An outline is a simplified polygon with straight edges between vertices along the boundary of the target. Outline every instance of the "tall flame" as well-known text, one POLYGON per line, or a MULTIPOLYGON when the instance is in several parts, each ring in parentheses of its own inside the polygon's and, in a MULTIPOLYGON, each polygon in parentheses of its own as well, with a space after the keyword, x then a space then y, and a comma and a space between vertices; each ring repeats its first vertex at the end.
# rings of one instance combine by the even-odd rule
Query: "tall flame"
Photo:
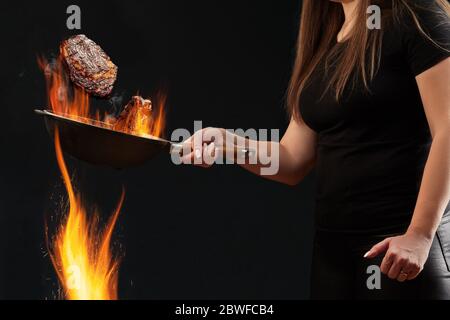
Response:
POLYGON ((53 239, 50 254, 54 266, 63 289, 65 298, 72 300, 114 300, 118 297, 117 290, 119 259, 113 256, 110 250, 112 233, 124 199, 124 192, 123 190, 117 207, 104 228, 99 228, 99 213, 94 209, 92 213, 87 211, 82 202, 81 195, 74 191, 60 145, 59 132, 55 129, 55 147, 57 160, 63 179, 68 196, 69 208, 65 222, 59 229, 53 239))

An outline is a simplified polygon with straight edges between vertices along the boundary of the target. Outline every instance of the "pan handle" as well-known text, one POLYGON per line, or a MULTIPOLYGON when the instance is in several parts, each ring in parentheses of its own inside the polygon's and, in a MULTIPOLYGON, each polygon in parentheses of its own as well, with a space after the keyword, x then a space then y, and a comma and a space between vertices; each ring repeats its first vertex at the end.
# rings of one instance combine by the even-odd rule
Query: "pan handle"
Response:
MULTIPOLYGON (((249 148, 245 148, 235 147, 233 148, 221 147, 216 148, 225 156, 233 154, 234 160, 241 159, 245 159, 247 160, 255 156, 256 153, 254 149, 249 148)), ((185 147, 183 143, 172 143, 170 147, 170 153, 177 154, 181 156, 183 153, 184 147, 185 147)), ((190 145, 186 147, 190 149, 190 145)))

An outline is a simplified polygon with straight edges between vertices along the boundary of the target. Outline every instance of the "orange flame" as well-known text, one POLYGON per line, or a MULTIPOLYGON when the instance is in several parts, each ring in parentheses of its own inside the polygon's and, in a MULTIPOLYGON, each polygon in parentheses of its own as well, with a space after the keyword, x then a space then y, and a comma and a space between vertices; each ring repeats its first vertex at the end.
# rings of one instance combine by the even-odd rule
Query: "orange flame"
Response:
POLYGON ((85 91, 78 87, 74 86, 72 94, 70 91, 69 81, 65 72, 63 62, 61 58, 57 59, 54 64, 49 64, 44 58, 38 57, 38 64, 44 72, 46 79, 48 98, 50 106, 53 112, 60 115, 83 118, 90 118, 89 101, 89 96, 85 91))
POLYGON ((63 59, 60 57, 52 64, 40 56, 37 63, 44 72, 46 80, 49 104, 54 113, 85 123, 96 126, 103 127, 133 135, 144 136, 162 137, 165 126, 165 112, 166 96, 162 94, 159 95, 157 101, 157 108, 152 110, 147 116, 140 112, 136 112, 139 116, 134 117, 132 123, 129 123, 125 126, 117 126, 115 117, 110 114, 101 114, 98 110, 94 112, 90 109, 89 95, 81 88, 77 86, 72 86, 65 69, 63 59))
POLYGON ((157 108, 156 106, 157 113, 152 122, 150 125, 150 134, 157 137, 163 137, 165 128, 165 109, 167 97, 165 94, 160 93, 157 98, 156 103, 157 101, 157 108))
POLYGON ((82 203, 80 194, 74 191, 61 149, 58 129, 55 131, 55 146, 57 160, 68 195, 69 207, 65 223, 59 229, 52 242, 50 253, 51 259, 63 289, 65 298, 72 300, 114 300, 118 298, 117 289, 119 259, 113 256, 110 250, 110 243, 114 227, 124 199, 124 190, 113 214, 103 229, 98 227, 99 217, 98 211, 88 212, 82 203))

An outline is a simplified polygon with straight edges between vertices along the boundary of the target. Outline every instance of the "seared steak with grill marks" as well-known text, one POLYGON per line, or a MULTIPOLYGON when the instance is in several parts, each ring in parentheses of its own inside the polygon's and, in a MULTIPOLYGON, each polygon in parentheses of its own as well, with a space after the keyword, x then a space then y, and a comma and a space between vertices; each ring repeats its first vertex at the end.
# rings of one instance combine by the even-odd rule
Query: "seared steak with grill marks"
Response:
POLYGON ((88 38, 84 35, 76 35, 62 42, 60 47, 60 51, 68 67, 70 77, 73 83, 85 89, 87 93, 102 97, 108 96, 111 92, 117 76, 117 66, 113 63, 108 55, 93 41, 88 38))

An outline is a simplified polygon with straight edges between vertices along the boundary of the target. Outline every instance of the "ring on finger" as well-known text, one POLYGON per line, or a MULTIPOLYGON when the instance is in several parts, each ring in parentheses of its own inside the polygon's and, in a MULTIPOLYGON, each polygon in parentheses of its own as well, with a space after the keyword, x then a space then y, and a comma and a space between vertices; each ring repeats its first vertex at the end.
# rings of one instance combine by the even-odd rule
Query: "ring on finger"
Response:
POLYGON ((401 271, 397 279, 397 280, 402 282, 406 280, 407 280, 408 276, 408 273, 407 273, 403 271, 401 271))

